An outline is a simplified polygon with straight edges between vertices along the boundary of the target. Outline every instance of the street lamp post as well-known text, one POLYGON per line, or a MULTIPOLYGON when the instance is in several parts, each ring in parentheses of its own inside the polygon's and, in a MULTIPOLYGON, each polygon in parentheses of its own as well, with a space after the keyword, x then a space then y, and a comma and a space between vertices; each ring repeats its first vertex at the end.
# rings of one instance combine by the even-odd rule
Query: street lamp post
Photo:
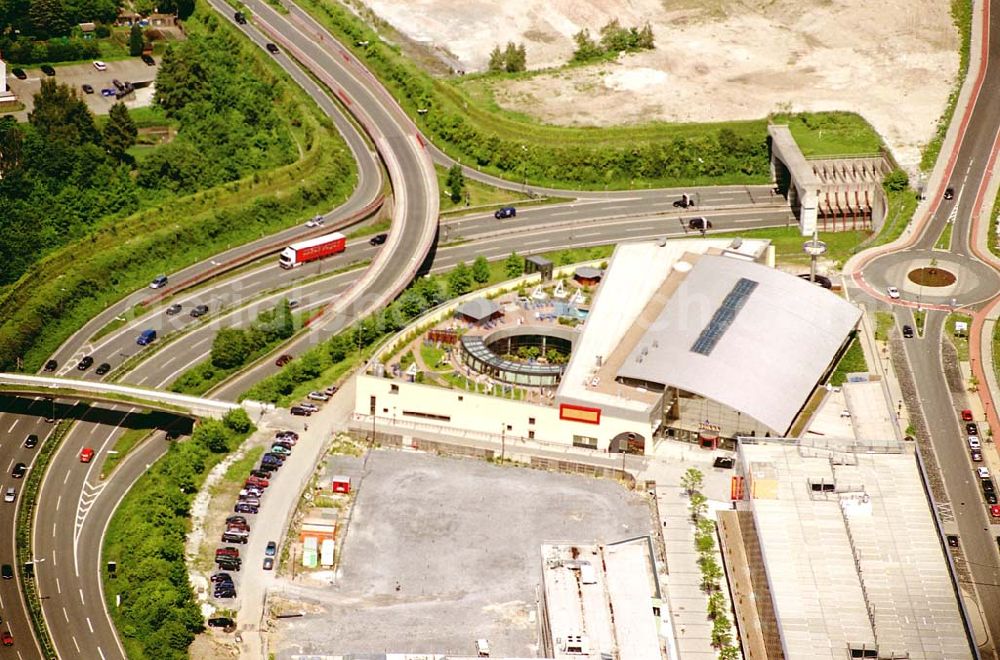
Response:
POLYGON ((500 461, 503 465, 505 458, 505 438, 506 424, 502 422, 501 433, 501 457, 500 461))

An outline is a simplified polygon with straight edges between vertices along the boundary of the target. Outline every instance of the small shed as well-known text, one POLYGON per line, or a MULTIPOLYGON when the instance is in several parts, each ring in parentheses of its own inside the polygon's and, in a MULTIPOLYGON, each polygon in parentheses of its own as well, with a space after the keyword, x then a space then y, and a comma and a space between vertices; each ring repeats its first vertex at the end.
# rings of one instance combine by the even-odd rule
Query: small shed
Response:
POLYGON ((94 38, 96 30, 96 24, 93 22, 85 22, 77 24, 81 31, 84 39, 90 39, 94 38))
POLYGON ((576 268, 574 274, 574 280, 581 285, 586 286, 596 286, 600 281, 603 275, 603 271, 598 268, 587 266, 581 266, 576 268))
POLYGON ((336 493, 350 494, 351 490, 351 476, 337 475, 332 478, 332 491, 336 493))
POLYGON ((142 16, 137 13, 123 9, 120 9, 116 17, 115 24, 118 26, 130 26, 134 24, 139 23, 142 18, 142 16))
POLYGON ((550 281, 553 276, 553 264, 549 259, 536 255, 527 257, 526 256, 524 274, 540 273, 542 281, 550 281))
POLYGON ((498 304, 491 300, 484 298, 477 298, 466 302, 459 306, 455 313, 456 315, 470 322, 478 324, 486 323, 502 315, 502 312, 498 304))

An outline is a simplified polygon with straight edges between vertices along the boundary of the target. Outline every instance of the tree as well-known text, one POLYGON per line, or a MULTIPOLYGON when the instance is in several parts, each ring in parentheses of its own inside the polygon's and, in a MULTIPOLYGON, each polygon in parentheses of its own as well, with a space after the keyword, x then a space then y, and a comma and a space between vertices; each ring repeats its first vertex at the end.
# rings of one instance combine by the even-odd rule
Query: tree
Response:
POLYGON ((192 440, 200 443, 212 453, 225 453, 229 451, 229 434, 225 424, 217 420, 207 420, 198 426, 193 434, 192 440))
POLYGON ((716 619, 721 615, 725 614, 726 605, 724 596, 720 590, 712 593, 708 599, 707 612, 712 619, 716 619))
POLYGON ((496 45, 490 54, 488 68, 492 72, 502 72, 505 68, 505 63, 504 54, 498 45, 496 45))
POLYGON ((131 56, 138 56, 142 54, 144 45, 144 40, 142 30, 138 23, 133 23, 130 29, 129 38, 129 52, 131 56))
POLYGON ((652 49, 655 47, 654 40, 654 36, 648 20, 638 32, 638 37, 637 48, 642 49, 652 49))
POLYGON ((34 108, 29 114, 29 121, 41 137, 53 142, 62 142, 66 146, 78 146, 89 143, 97 145, 101 144, 101 136, 95 125, 93 116, 83 101, 77 97, 74 89, 50 79, 43 79, 39 92, 34 95, 34 108))
POLYGON ((714 621, 711 636, 713 646, 720 648, 729 645, 732 640, 731 628, 731 624, 727 617, 723 616, 719 616, 714 621))
POLYGON ((29 17, 34 37, 41 39, 69 35, 69 24, 66 18, 67 13, 62 0, 31 0, 29 8, 29 17))
POLYGON ((131 157, 126 151, 134 145, 138 134, 137 129, 124 103, 118 101, 110 108, 108 120, 104 129, 104 141, 105 149, 112 158, 119 162, 131 162, 131 157))
POLYGON ((524 271, 524 263, 522 258, 518 256, 516 252, 512 252, 505 262, 504 266, 507 277, 512 279, 521 276, 524 271))
POLYGON ((719 652, 719 660, 741 660, 742 656, 740 650, 735 646, 728 644, 721 648, 719 652))
POLYGON ((225 426, 234 432, 240 434, 245 434, 250 432, 254 426, 247 413, 243 408, 236 408, 226 413, 222 420, 225 426))
POLYGON ((161 60, 157 76, 155 97, 156 103, 166 111, 167 115, 172 117, 184 107, 205 97, 207 93, 207 75, 199 60, 200 54, 191 42, 185 42, 179 45, 168 48, 161 60))
POLYGON ((603 55, 603 51, 596 41, 592 38, 588 29, 584 28, 583 30, 575 34, 573 38, 577 46, 571 61, 576 62, 587 62, 598 58, 603 55))
POLYGON ((689 502, 693 520, 697 522, 704 514, 707 509, 707 499, 704 495, 697 491, 693 491, 689 497, 689 502))
POLYGON ((698 491, 702 487, 704 475, 701 471, 696 468, 692 467, 685 472, 681 480, 681 484, 685 489, 686 493, 690 496, 693 492, 698 491))
POLYGON ((886 190, 892 192, 897 192, 905 190, 909 184, 908 176, 906 172, 900 168, 896 168, 884 177, 883 181, 883 185, 886 190))
POLYGON ((465 180, 461 165, 455 163, 448 171, 446 181, 446 185, 449 191, 450 198, 453 203, 457 203, 461 201, 465 185, 465 180))
POLYGON ((449 283, 449 291, 452 297, 457 297, 469 292, 472 288, 473 278, 470 270, 464 262, 460 262, 451 272, 448 279, 449 283))
POLYGON ((242 366, 250 353, 246 333, 242 330, 234 328, 223 328, 215 336, 211 351, 211 364, 221 369, 228 369, 242 366))
POLYGON ((721 568, 713 555, 707 554, 700 557, 698 561, 702 575, 702 588, 708 592, 712 592, 718 588, 718 583, 722 576, 721 568))
POLYGON ((12 115, 6 115, 0 118, 0 180, 9 178, 12 174, 22 164, 23 152, 24 133, 12 115))
POLYGON ((504 54, 504 70, 509 73, 524 71, 526 68, 526 52, 523 45, 518 46, 512 42, 508 42, 504 54))
POLYGON ((472 267, 472 276, 476 283, 483 285, 489 281, 490 277, 490 270, 488 262, 484 255, 478 255, 474 261, 472 267))

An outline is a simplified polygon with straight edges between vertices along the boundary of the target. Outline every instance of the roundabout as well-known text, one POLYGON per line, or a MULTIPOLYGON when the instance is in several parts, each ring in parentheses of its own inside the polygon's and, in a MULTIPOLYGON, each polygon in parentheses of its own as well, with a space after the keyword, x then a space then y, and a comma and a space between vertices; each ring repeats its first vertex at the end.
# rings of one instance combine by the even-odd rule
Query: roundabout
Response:
POLYGON ((898 304, 912 304, 928 306, 974 307, 992 298, 1000 287, 1000 275, 986 263, 961 255, 933 250, 919 249, 887 254, 875 258, 860 271, 860 280, 870 287, 869 293, 875 296, 885 298, 888 287, 897 287, 901 295, 898 304))

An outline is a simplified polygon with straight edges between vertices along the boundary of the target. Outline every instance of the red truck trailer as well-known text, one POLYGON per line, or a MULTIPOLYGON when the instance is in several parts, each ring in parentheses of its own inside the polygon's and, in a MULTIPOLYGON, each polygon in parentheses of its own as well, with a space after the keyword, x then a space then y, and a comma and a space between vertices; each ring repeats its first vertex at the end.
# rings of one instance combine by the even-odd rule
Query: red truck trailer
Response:
POLYGON ((334 233, 291 244, 280 253, 279 264, 282 268, 288 269, 344 251, 346 247, 346 238, 342 233, 334 233))

